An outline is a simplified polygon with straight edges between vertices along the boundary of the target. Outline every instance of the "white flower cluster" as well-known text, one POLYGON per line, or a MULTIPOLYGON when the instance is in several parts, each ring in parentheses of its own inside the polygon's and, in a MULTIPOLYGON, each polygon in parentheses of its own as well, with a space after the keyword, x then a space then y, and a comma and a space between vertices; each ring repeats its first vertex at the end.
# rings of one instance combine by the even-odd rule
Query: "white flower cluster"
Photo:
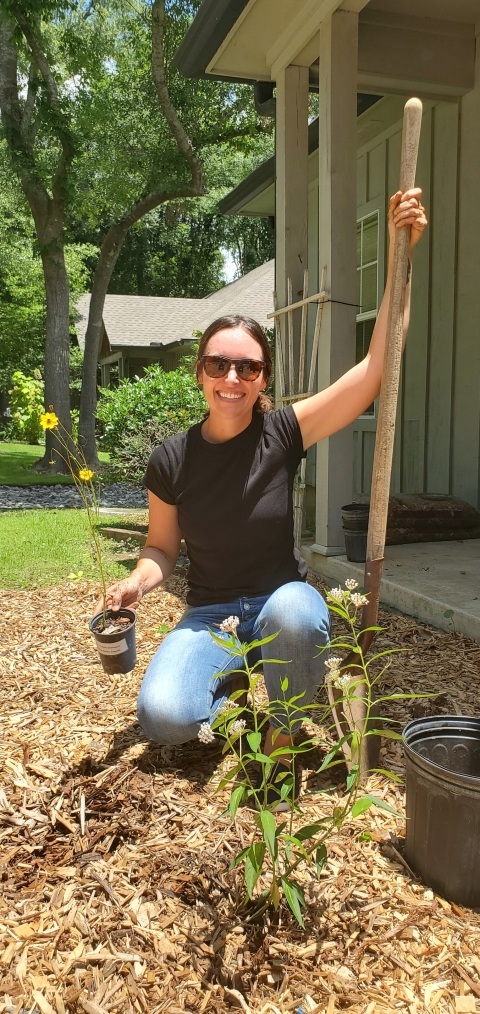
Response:
POLYGON ((237 616, 230 616, 220 624, 220 630, 223 632, 229 632, 235 635, 240 621, 237 616))
POLYGON ((327 677, 331 683, 339 689, 343 690, 347 688, 351 680, 350 673, 346 673, 342 674, 339 669, 333 669, 329 672, 327 677))
POLYGON ((337 602, 346 606, 351 602, 355 608, 368 604, 368 598, 364 595, 354 590, 358 587, 358 583, 355 579, 351 578, 345 581, 346 591, 339 587, 331 588, 327 593, 327 597, 337 602))
POLYGON ((358 608, 364 605, 368 604, 368 598, 364 595, 360 593, 355 593, 355 592, 351 594, 350 598, 354 606, 358 608))
POLYGON ((329 669, 333 670, 337 670, 341 664, 342 660, 339 656, 330 656, 329 660, 326 660, 325 664, 329 669))
POLYGON ((214 733, 210 726, 209 722, 205 722, 201 724, 198 734, 198 740, 204 744, 208 744, 214 741, 215 738, 214 733))
POLYGON ((230 699, 226 699, 217 709, 217 715, 221 715, 226 713, 231 710, 237 707, 236 703, 230 699))
POLYGON ((242 719, 238 719, 234 722, 233 722, 230 728, 230 734, 240 734, 244 729, 246 725, 246 720, 242 719))

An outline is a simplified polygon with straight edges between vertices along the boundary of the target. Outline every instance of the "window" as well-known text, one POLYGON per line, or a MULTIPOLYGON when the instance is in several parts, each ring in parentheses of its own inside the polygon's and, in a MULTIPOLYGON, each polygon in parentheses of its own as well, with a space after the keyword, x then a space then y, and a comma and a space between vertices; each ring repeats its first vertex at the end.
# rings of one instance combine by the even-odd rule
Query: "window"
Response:
MULTIPOLYGON (((379 220, 378 211, 357 221, 357 301, 358 307, 356 331, 356 362, 361 361, 367 353, 377 314, 378 305, 378 246, 379 220)), ((367 416, 372 416, 376 413, 373 403, 363 414, 367 416)))

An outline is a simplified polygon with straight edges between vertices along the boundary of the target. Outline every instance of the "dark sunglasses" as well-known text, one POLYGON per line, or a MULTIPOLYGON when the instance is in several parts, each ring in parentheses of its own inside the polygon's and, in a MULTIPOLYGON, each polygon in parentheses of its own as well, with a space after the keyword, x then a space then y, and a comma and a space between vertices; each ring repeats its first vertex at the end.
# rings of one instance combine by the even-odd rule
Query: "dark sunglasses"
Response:
POLYGON ((214 355, 202 355, 199 360, 203 365, 204 370, 208 377, 215 379, 222 378, 228 375, 231 365, 234 365, 238 378, 245 381, 255 381, 260 375, 265 366, 265 362, 252 359, 231 359, 226 357, 214 355))

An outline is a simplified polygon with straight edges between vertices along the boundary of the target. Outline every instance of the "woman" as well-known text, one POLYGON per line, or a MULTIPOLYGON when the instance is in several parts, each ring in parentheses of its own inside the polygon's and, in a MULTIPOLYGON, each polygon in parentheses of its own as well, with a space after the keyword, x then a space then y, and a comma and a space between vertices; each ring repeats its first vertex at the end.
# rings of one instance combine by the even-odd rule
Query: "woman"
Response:
MULTIPOLYGON (((228 672, 239 664, 214 642, 209 632, 232 614, 240 618, 237 635, 244 643, 278 633, 274 641, 262 647, 264 677, 270 700, 280 698, 279 678, 289 675, 288 697, 301 694, 306 705, 312 700, 324 674, 318 647, 328 643, 330 615, 319 591, 305 583, 306 566, 293 549, 292 487, 297 466, 309 447, 353 422, 374 401, 380 390, 392 269, 394 229, 409 224, 411 251, 427 225, 419 188, 391 197, 389 212, 390 251, 387 285, 367 356, 326 390, 276 412, 265 411, 265 394, 272 367, 268 343, 260 326, 249 318, 231 317, 215 321, 201 337, 196 374, 210 409, 206 419, 186 432, 169 438, 152 453, 144 480, 149 491, 149 533, 136 568, 128 578, 108 588, 107 606, 117 610, 121 605, 136 608, 144 595, 165 581, 175 568, 182 536, 186 542, 190 564, 187 609, 179 624, 165 639, 149 665, 141 687, 138 704, 139 722, 148 737, 162 744, 180 744, 197 737, 201 726, 211 721, 232 690, 233 678, 228 672), (287 667, 268 663, 273 657, 289 661, 287 667)), ((270 755, 275 724, 275 749, 288 748, 291 741, 278 714, 267 731, 264 752, 270 755)), ((406 295, 405 332, 408 327, 410 283, 406 295)), ((284 778, 287 756, 276 765, 284 778)))

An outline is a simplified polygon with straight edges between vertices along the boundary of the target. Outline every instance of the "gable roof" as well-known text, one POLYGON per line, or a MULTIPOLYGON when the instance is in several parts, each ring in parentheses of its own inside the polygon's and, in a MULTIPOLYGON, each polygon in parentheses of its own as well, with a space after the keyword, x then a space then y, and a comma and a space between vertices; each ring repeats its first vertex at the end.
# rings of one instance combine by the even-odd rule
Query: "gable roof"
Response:
MULTIPOLYGON (((263 327, 272 326, 266 315, 273 311, 274 259, 264 264, 202 299, 167 297, 149 297, 126 295, 106 295, 103 317, 103 323, 110 348, 168 346, 191 340, 193 330, 203 330, 214 319, 225 314, 238 313, 254 317, 263 327)), ((76 329, 79 346, 84 348, 90 300, 90 294, 82 294, 77 303, 76 329)))

